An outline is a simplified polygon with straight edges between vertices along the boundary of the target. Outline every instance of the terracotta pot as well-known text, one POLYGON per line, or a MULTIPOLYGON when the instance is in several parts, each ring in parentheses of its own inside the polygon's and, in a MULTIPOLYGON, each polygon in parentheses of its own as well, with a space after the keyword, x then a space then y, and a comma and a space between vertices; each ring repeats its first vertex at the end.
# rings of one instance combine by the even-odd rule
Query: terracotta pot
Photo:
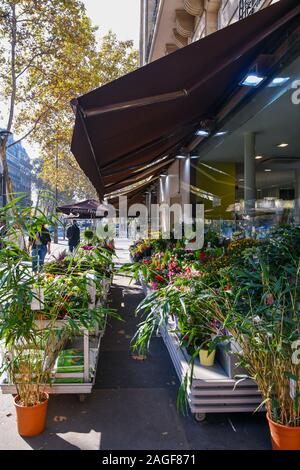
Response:
POLYGON ((296 427, 286 426, 274 422, 267 414, 267 418, 269 425, 273 450, 300 450, 300 426, 296 427))
POLYGON ((17 423, 18 431, 21 436, 28 437, 36 436, 44 431, 46 424, 47 408, 49 399, 49 395, 46 393, 44 393, 45 397, 44 401, 36 405, 29 407, 22 406, 18 404, 19 396, 15 396, 14 402, 16 409, 17 419, 17 423))
POLYGON ((216 351, 214 350, 209 354, 208 355, 208 351, 203 349, 200 349, 199 354, 200 364, 204 366, 212 366, 214 365, 215 355, 216 351))

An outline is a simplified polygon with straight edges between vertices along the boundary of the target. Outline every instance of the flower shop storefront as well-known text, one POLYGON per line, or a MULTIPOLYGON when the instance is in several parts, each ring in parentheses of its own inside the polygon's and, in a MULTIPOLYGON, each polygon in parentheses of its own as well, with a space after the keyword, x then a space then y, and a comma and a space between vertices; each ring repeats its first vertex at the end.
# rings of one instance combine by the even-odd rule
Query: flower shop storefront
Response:
MULTIPOLYGON (((297 355, 300 335, 299 292, 300 229, 297 224, 298 182, 290 176, 297 175, 300 152, 296 129, 300 108, 291 101, 292 85, 299 75, 299 1, 283 0, 273 6, 144 67, 114 82, 79 98, 72 104, 77 115, 71 151, 103 199, 129 190, 141 192, 163 178, 165 189, 172 186, 168 181, 168 172, 176 160, 186 160, 190 166, 189 202, 204 202, 205 216, 208 224, 202 248, 188 250, 185 239, 163 238, 139 240, 131 248, 131 263, 122 269, 144 285, 146 297, 136 309, 141 321, 132 343, 141 356, 146 355, 151 347, 151 337, 156 331, 162 335, 181 383, 177 404, 183 413, 188 407, 200 422, 206 413, 266 410, 274 449, 300 449, 300 415, 299 398, 300 370, 297 355), (273 214, 275 207, 278 227, 268 227, 267 237, 256 217, 273 214), (290 188, 295 190, 295 214, 283 217, 291 205, 286 202, 279 208, 279 201, 291 201, 290 188), (201 66, 194 58, 201 53, 201 66), (224 226, 232 232, 224 233, 224 226)), ((187 202, 187 191, 178 191, 177 198, 180 204, 187 202)))

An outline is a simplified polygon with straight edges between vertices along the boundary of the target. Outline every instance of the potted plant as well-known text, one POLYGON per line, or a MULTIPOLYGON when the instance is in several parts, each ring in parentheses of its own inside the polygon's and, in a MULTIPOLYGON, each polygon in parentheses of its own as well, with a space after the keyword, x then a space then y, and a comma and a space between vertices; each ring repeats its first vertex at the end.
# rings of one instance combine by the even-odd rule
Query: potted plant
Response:
POLYGON ((200 364, 204 366, 210 367, 214 365, 215 359, 215 355, 216 351, 215 349, 211 349, 211 343, 212 337, 211 333, 209 334, 201 333, 203 334, 199 336, 198 340, 200 345, 199 348, 199 356, 200 364))
MULTIPOLYGON (((10 379, 17 387, 17 396, 13 399, 16 407, 19 434, 26 436, 32 436, 44 431, 48 401, 49 397, 45 390, 45 385, 48 381, 49 365, 51 365, 51 343, 54 337, 49 330, 42 333, 35 324, 35 318, 36 312, 31 309, 32 302, 35 295, 36 276, 32 272, 30 264, 30 256, 7 238, 0 253, 0 277, 1 281, 0 308, 0 338, 3 342, 7 351, 3 369, 9 372, 10 379)), ((8 218, 6 218, 7 234, 11 233, 8 218)))
POLYGON ((182 337, 181 345, 185 348, 192 358, 193 363, 195 359, 198 355, 201 366, 211 367, 215 364, 216 347, 218 340, 218 336, 214 320, 202 317, 198 313, 196 304, 192 307, 193 299, 192 293, 187 293, 180 301, 185 304, 188 314, 184 316, 181 312, 179 324, 179 330, 182 337))
POLYGON ((257 384, 263 398, 262 403, 266 408, 273 448, 285 450, 300 450, 300 366, 294 351, 300 339, 300 312, 299 308, 300 292, 300 262, 298 258, 291 261, 281 266, 281 272, 274 272, 266 262, 261 258, 258 250, 257 255, 249 264, 249 268, 244 267, 240 268, 234 267, 232 275, 235 280, 230 291, 220 290, 217 297, 214 291, 199 297, 199 307, 204 317, 210 310, 218 318, 241 347, 241 351, 238 355, 240 364, 257 384))
POLYGON ((29 210, 25 208, 19 209, 13 208, 12 214, 8 212, 8 207, 0 211, 0 216, 5 217, 6 229, 6 237, 2 242, 0 253, 0 339, 6 350, 5 359, 2 370, 8 374, 9 382, 15 384, 17 391, 17 395, 14 400, 16 408, 18 429, 21 436, 34 436, 44 431, 49 397, 47 391, 52 381, 52 372, 55 361, 69 336, 80 331, 80 327, 93 328, 102 319, 105 314, 113 312, 100 306, 89 308, 89 297, 87 291, 87 276, 79 273, 79 265, 75 258, 64 266, 64 273, 59 275, 42 273, 37 274, 31 271, 31 256, 13 241, 9 235, 16 223, 22 228, 24 235, 28 235, 31 226, 38 226, 37 216, 31 216, 29 210), (42 289, 44 297, 42 311, 32 309, 34 298, 37 305, 41 304, 38 293, 42 289))

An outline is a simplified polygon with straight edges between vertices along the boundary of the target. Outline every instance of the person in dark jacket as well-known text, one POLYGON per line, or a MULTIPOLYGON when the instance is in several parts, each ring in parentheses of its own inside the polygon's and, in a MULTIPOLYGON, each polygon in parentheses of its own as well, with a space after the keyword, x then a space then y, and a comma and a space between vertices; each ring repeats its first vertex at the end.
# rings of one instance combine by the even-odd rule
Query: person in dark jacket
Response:
POLYGON ((75 249, 76 249, 80 242, 80 229, 78 225, 76 220, 73 220, 73 222, 71 226, 67 229, 67 234, 69 249, 72 254, 75 249))
POLYGON ((40 230, 36 233, 36 237, 29 240, 32 248, 32 270, 35 272, 40 271, 44 263, 45 258, 48 251, 49 255, 51 252, 51 238, 49 230, 43 224, 40 230))

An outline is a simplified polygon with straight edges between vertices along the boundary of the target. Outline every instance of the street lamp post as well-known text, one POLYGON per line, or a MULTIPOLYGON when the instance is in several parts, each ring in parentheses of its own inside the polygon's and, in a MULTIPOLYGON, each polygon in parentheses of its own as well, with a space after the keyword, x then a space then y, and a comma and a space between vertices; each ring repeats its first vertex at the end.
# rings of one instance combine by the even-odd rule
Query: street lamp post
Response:
MULTIPOLYGON (((2 182, 1 180, 2 186, 2 203, 3 207, 5 207, 7 203, 7 193, 6 189, 7 181, 7 175, 3 165, 2 163, 2 182)), ((2 130, 1 132, 0 130, 0 139, 1 147, 2 147, 4 140, 5 142, 8 138, 8 137, 12 135, 12 132, 6 130, 2 130)))

